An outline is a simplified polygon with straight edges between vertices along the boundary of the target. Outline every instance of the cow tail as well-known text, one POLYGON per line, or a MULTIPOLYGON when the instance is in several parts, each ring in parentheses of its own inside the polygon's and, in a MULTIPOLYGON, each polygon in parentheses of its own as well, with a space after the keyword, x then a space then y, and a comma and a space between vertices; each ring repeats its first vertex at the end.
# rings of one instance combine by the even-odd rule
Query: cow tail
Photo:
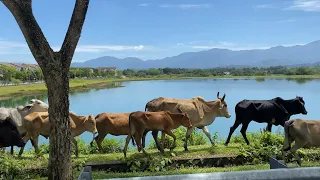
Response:
POLYGON ((133 111, 131 114, 130 112, 129 119, 129 134, 127 135, 131 136, 132 144, 134 147, 135 145, 134 139, 131 133, 131 122, 130 124, 132 117, 132 116, 134 113, 133 111))
POLYGON ((285 137, 283 149, 285 151, 287 151, 291 148, 289 139, 290 137, 289 130, 289 126, 293 124, 292 123, 295 121, 293 120, 288 120, 290 121, 286 121, 284 127, 285 137))

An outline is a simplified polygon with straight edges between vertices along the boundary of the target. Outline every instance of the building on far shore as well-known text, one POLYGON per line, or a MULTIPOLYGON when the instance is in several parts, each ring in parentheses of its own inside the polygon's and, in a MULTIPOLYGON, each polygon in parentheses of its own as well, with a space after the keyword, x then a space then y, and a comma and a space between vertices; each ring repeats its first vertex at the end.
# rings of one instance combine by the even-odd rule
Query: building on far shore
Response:
POLYGON ((114 72, 114 76, 118 76, 117 72, 117 68, 115 67, 99 67, 95 68, 101 70, 105 72, 109 71, 113 71, 114 72))
POLYGON ((38 64, 34 64, 18 63, 14 63, 4 62, 0 62, 0 65, 4 65, 12 67, 19 71, 24 70, 28 70, 28 69, 32 70, 38 68, 39 68, 38 64))

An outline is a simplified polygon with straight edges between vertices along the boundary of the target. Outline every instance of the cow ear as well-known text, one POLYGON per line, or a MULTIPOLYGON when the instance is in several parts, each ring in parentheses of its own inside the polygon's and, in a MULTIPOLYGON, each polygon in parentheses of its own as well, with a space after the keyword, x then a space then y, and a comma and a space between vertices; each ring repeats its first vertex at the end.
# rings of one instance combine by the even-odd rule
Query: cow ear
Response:
POLYGON ((29 105, 25 106, 22 110, 24 111, 28 111, 33 107, 31 105, 29 105))

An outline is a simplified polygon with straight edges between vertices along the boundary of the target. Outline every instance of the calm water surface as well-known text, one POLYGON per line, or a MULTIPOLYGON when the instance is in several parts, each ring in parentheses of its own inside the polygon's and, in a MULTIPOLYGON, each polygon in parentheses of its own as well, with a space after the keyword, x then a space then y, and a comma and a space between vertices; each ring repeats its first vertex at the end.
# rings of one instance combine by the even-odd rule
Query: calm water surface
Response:
MULTIPOLYGON (((291 117, 294 118, 318 119, 320 115, 317 113, 319 112, 320 88, 320 80, 310 80, 262 79, 190 79, 186 80, 166 80, 146 81, 122 82, 125 87, 109 89, 92 90, 85 92, 70 93, 70 110, 80 115, 87 115, 91 113, 95 116, 100 113, 105 112, 130 112, 140 110, 144 111, 145 104, 152 99, 160 96, 180 98, 188 99, 197 96, 201 96, 207 100, 215 100, 217 92, 220 91, 220 97, 226 92, 226 101, 228 104, 229 111, 232 116, 230 119, 218 117, 208 128, 210 133, 218 132, 220 138, 226 138, 229 132, 229 128, 233 125, 235 116, 234 108, 237 103, 244 99, 259 99, 263 100, 270 99, 279 96, 285 99, 289 99, 293 98, 297 95, 303 97, 306 103, 307 115, 296 115, 291 117)), ((6 107, 14 107, 26 104, 31 98, 37 98, 47 102, 47 95, 40 96, 28 96, 15 98, 3 101, 0 101, 0 105, 6 107)), ((247 131, 256 131, 266 126, 266 124, 251 122, 247 131)), ((81 136, 88 144, 92 139, 92 133, 85 132, 81 136)), ((107 135, 107 138, 125 139, 125 136, 117 136, 107 135)), ((273 126, 272 132, 284 129, 279 126, 273 126)), ((49 141, 40 136, 39 143, 46 143, 49 141)), ((151 139, 151 132, 147 137, 147 144, 151 139)), ((238 134, 241 128, 240 125, 234 134, 238 134)), ((30 148, 32 143, 28 142, 26 148, 30 148)))

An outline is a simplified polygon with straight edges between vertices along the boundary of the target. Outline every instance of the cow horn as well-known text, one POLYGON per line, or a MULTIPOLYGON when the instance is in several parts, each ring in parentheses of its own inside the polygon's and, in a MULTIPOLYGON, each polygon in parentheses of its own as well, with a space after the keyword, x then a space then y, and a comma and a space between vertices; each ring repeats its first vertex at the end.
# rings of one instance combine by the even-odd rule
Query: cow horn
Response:
POLYGON ((224 95, 221 100, 222 101, 224 101, 226 94, 224 92, 224 95))
POLYGON ((219 91, 217 94, 217 98, 219 99, 219 91))

